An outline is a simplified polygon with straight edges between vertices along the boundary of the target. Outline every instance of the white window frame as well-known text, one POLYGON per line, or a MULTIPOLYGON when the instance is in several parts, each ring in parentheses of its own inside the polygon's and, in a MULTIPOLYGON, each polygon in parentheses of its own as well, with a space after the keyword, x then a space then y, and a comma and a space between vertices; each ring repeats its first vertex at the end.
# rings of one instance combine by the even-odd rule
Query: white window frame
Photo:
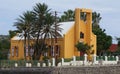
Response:
POLYGON ((28 57, 28 48, 27 46, 25 50, 26 50, 25 54, 26 52, 26 57, 28 57))
POLYGON ((14 48, 13 46, 11 51, 12 51, 11 55, 12 53, 12 57, 14 57, 14 48))

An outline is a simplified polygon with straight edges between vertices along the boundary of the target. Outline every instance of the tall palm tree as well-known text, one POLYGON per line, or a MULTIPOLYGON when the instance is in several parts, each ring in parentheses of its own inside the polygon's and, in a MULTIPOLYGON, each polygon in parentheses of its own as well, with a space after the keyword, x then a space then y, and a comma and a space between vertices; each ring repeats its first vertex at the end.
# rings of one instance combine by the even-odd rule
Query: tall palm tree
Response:
POLYGON ((57 24, 57 22, 55 26, 55 18, 54 20, 55 17, 50 13, 49 12, 46 16, 45 21, 46 21, 44 26, 41 32, 41 34, 44 38, 44 40, 47 38, 55 38, 57 35, 57 37, 61 37, 60 31, 61 33, 62 28, 58 27, 62 24, 57 24), (56 28, 57 33, 56 35, 55 30, 56 28))
POLYGON ((47 13, 49 13, 50 9, 49 10, 47 5, 43 3, 44 4, 39 3, 38 4, 37 3, 35 7, 34 5, 33 12, 36 16, 36 25, 35 23, 36 27, 35 25, 37 32, 36 30, 37 34, 37 41, 39 41, 40 34, 41 30, 45 23, 45 18, 47 13))
MULTIPOLYGON (((27 40, 28 38, 28 51, 29 49, 29 44, 30 46, 29 42, 31 29, 32 27, 30 26, 32 26, 35 19, 35 18, 34 14, 30 11, 25 11, 27 12, 24 12, 22 16, 20 15, 18 19, 17 17, 17 22, 15 22, 14 27, 15 25, 18 30, 20 34, 21 33, 20 35, 22 39, 24 36, 24 55, 25 59, 26 59, 25 55, 26 57, 26 49, 25 51, 26 47, 27 40)), ((28 52, 29 54, 29 51, 28 52)))
MULTIPOLYGON (((55 18, 50 11, 50 8, 49 10, 47 5, 43 3, 44 4, 39 3, 38 4, 37 3, 35 7, 34 5, 33 12, 36 16, 35 33, 36 31, 35 35, 36 33, 36 37, 37 39, 36 40, 34 56, 33 57, 38 60, 39 60, 39 59, 41 55, 44 50, 44 45, 46 45, 45 41, 47 37, 48 38, 52 38, 55 37, 55 26, 54 25, 55 21, 54 17, 55 18)), ((60 36, 60 29, 61 28, 57 27, 57 31, 58 31, 59 31, 59 32, 56 32, 58 33, 56 34, 60 36)), ((59 26, 60 25, 56 25, 58 26, 59 26)))
POLYGON ((41 52, 44 45, 44 43, 41 42, 40 38, 42 38, 42 36, 41 36, 41 32, 44 27, 46 21, 45 21, 46 14, 48 14, 50 12, 50 9, 49 10, 47 5, 43 3, 42 5, 41 3, 37 3, 36 6, 33 7, 33 12, 36 15, 36 21, 35 21, 35 25, 34 25, 34 32, 35 32, 36 42, 35 42, 35 51, 34 51, 33 59, 39 59, 40 58, 40 56, 42 54, 41 52), (41 49, 39 49, 40 47, 39 46, 41 46, 41 49), (42 45, 42 46, 41 45, 42 45))

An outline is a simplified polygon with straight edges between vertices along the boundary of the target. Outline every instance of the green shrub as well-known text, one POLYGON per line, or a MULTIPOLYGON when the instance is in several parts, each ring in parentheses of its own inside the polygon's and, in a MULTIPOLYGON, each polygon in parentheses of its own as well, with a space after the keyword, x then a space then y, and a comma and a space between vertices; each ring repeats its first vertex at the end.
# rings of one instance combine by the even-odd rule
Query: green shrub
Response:
POLYGON ((83 61, 84 60, 84 56, 76 56, 76 61, 81 61, 79 60, 83 61))
POLYGON ((72 61, 72 58, 66 58, 65 57, 64 62, 68 62, 72 61))

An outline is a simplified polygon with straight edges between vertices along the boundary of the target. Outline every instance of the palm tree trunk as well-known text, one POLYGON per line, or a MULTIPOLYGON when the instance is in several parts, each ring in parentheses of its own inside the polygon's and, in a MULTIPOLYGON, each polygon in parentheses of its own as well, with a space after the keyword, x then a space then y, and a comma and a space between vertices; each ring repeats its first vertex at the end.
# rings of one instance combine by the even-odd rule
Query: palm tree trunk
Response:
POLYGON ((24 58, 26 61, 26 32, 24 35, 24 58))
POLYGON ((28 34, 28 54, 31 61, 30 49, 30 40, 29 31, 28 34))
POLYGON ((38 51, 38 55, 36 56, 36 60, 39 60, 41 56, 44 49, 45 41, 47 35, 45 33, 45 35, 41 43, 40 42, 41 46, 40 49, 38 51))

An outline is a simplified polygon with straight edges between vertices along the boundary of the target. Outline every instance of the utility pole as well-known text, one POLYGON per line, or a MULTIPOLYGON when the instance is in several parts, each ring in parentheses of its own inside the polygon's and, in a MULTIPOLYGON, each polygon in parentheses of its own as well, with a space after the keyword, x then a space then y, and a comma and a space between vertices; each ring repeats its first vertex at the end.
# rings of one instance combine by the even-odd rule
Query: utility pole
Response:
POLYGON ((55 58, 56 62, 55 63, 57 67, 57 64, 58 54, 58 50, 57 37, 57 30, 56 32, 57 28, 57 12, 55 10, 55 58))
POLYGON ((57 19, 56 21, 57 17, 57 12, 55 10, 55 45, 57 42, 57 30, 56 32, 57 26, 57 19))

